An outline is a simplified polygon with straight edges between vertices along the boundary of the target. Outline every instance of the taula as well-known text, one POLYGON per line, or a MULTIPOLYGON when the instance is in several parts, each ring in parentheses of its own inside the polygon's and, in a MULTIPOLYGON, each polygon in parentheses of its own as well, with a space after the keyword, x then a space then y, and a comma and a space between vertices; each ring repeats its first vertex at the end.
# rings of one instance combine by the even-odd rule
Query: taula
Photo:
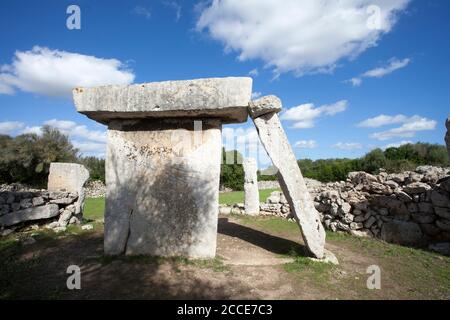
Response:
POLYGON ((254 101, 249 104, 249 111, 258 132, 261 141, 271 159, 273 164, 278 170, 278 179, 283 192, 290 205, 292 211, 301 231, 306 246, 314 257, 320 259, 324 258, 325 233, 324 229, 320 221, 319 214, 315 208, 302 175, 295 156, 283 129, 277 113, 281 110, 281 103, 280 99, 274 96, 266 96, 254 101))

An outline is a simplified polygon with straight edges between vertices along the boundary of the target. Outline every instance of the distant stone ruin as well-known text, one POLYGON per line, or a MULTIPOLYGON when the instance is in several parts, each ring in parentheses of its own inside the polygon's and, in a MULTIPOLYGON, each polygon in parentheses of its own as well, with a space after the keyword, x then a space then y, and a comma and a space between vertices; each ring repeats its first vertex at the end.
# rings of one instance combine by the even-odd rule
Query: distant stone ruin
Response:
POLYGON ((245 176, 244 177, 244 192, 245 198, 244 202, 245 208, 245 213, 248 215, 259 215, 259 202, 260 204, 259 196, 259 192, 257 180, 257 164, 256 159, 252 158, 246 158, 243 163, 244 172, 245 176))
POLYGON ((40 226, 53 230, 57 232, 64 231, 68 224, 80 224, 82 217, 84 202, 84 185, 89 177, 89 172, 84 166, 72 163, 51 163, 48 184, 48 190, 43 190, 33 189, 20 185, 3 185, 0 191, 0 219, 1 235, 7 235, 17 230, 19 231, 28 228, 37 228, 40 226))
POLYGON ((78 112, 108 126, 108 141, 106 161, 106 204, 104 249, 106 254, 145 254, 161 256, 184 256, 198 258, 210 258, 215 256, 217 232, 218 203, 221 151, 221 128, 223 123, 241 123, 246 121, 250 111, 258 130, 260 137, 274 164, 280 171, 280 181, 294 210, 307 247, 315 258, 323 258, 325 235, 303 180, 295 158, 276 114, 281 108, 281 102, 274 97, 262 98, 249 106, 252 89, 252 78, 212 78, 195 80, 148 83, 125 86, 109 86, 93 88, 76 88, 73 92, 74 101, 78 112), (280 141, 276 142, 267 134, 270 129, 280 141), (278 155, 274 144, 281 144, 282 150, 278 155))

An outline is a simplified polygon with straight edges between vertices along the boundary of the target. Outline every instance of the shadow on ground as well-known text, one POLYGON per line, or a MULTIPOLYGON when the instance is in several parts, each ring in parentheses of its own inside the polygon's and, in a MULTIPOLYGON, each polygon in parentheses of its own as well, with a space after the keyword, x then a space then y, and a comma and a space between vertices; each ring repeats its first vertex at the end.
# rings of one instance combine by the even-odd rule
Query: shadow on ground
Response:
POLYGON ((255 229, 232 222, 227 218, 219 218, 218 233, 232 237, 235 237, 257 246, 275 254, 284 255, 288 255, 293 253, 294 250, 297 255, 306 256, 308 251, 305 246, 293 241, 275 236, 255 229))
MULTIPOLYGON (((103 234, 98 226, 96 231, 73 235, 69 233, 61 236, 48 233, 35 236, 36 243, 24 246, 21 241, 12 240, 0 248, 0 270, 0 298, 5 299, 214 299, 255 298, 251 292, 251 288, 243 284, 236 277, 230 276, 230 270, 224 269, 216 270, 208 266, 193 264, 181 258, 165 259, 145 256, 117 257, 107 257, 103 255, 103 234), (66 286, 67 279, 70 275, 65 272, 70 265, 78 265, 81 269, 81 290, 68 290, 66 286)), ((267 234, 229 221, 225 218, 219 218, 219 233, 245 241, 275 254, 287 254, 294 249, 300 251, 304 250, 298 243, 267 234)))

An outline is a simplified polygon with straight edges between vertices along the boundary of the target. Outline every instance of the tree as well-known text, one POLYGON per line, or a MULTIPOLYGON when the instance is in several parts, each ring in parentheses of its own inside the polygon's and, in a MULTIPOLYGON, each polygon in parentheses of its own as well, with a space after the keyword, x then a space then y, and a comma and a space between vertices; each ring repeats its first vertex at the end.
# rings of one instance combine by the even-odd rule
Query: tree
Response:
POLYGON ((224 148, 222 148, 222 159, 220 179, 220 185, 230 188, 234 190, 243 190, 244 184, 244 172, 242 164, 243 158, 241 154, 236 150, 226 152, 224 148))
POLYGON ((104 184, 105 180, 105 160, 103 159, 91 156, 87 156, 89 157, 83 157, 79 159, 79 163, 82 164, 89 170, 90 174, 90 180, 99 180, 103 182, 104 184))
POLYGON ((8 183, 17 182, 24 183, 39 187, 44 187, 46 183, 49 171, 49 166, 51 162, 76 162, 78 158, 78 150, 72 145, 67 136, 56 129, 49 126, 43 126, 41 135, 33 134, 24 134, 13 138, 1 135, 0 142, 3 151, 0 155, 0 162, 1 166, 0 173, 0 181, 8 183))

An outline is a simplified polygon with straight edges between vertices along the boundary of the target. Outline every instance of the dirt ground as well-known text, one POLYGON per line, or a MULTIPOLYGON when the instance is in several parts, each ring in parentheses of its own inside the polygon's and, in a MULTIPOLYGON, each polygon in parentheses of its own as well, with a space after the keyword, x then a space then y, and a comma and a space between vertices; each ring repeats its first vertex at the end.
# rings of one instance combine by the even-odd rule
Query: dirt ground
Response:
POLYGON ((24 244, 23 239, 10 238, 1 242, 0 253, 0 298, 5 299, 450 299, 450 258, 420 250, 390 245, 371 239, 362 239, 341 235, 330 235, 327 241, 327 248, 335 254, 341 263, 337 266, 313 262, 305 257, 297 226, 291 222, 260 218, 220 217, 217 251, 218 258, 209 261, 142 257, 103 257, 103 231, 101 223, 95 223, 92 231, 71 230, 57 236, 49 232, 33 234, 36 242, 32 244, 24 244), (81 269, 81 290, 68 290, 66 286, 67 275, 66 270, 69 265, 78 265, 81 269), (366 281, 370 275, 366 273, 367 267, 375 264, 381 267, 381 290, 367 290, 366 281))

